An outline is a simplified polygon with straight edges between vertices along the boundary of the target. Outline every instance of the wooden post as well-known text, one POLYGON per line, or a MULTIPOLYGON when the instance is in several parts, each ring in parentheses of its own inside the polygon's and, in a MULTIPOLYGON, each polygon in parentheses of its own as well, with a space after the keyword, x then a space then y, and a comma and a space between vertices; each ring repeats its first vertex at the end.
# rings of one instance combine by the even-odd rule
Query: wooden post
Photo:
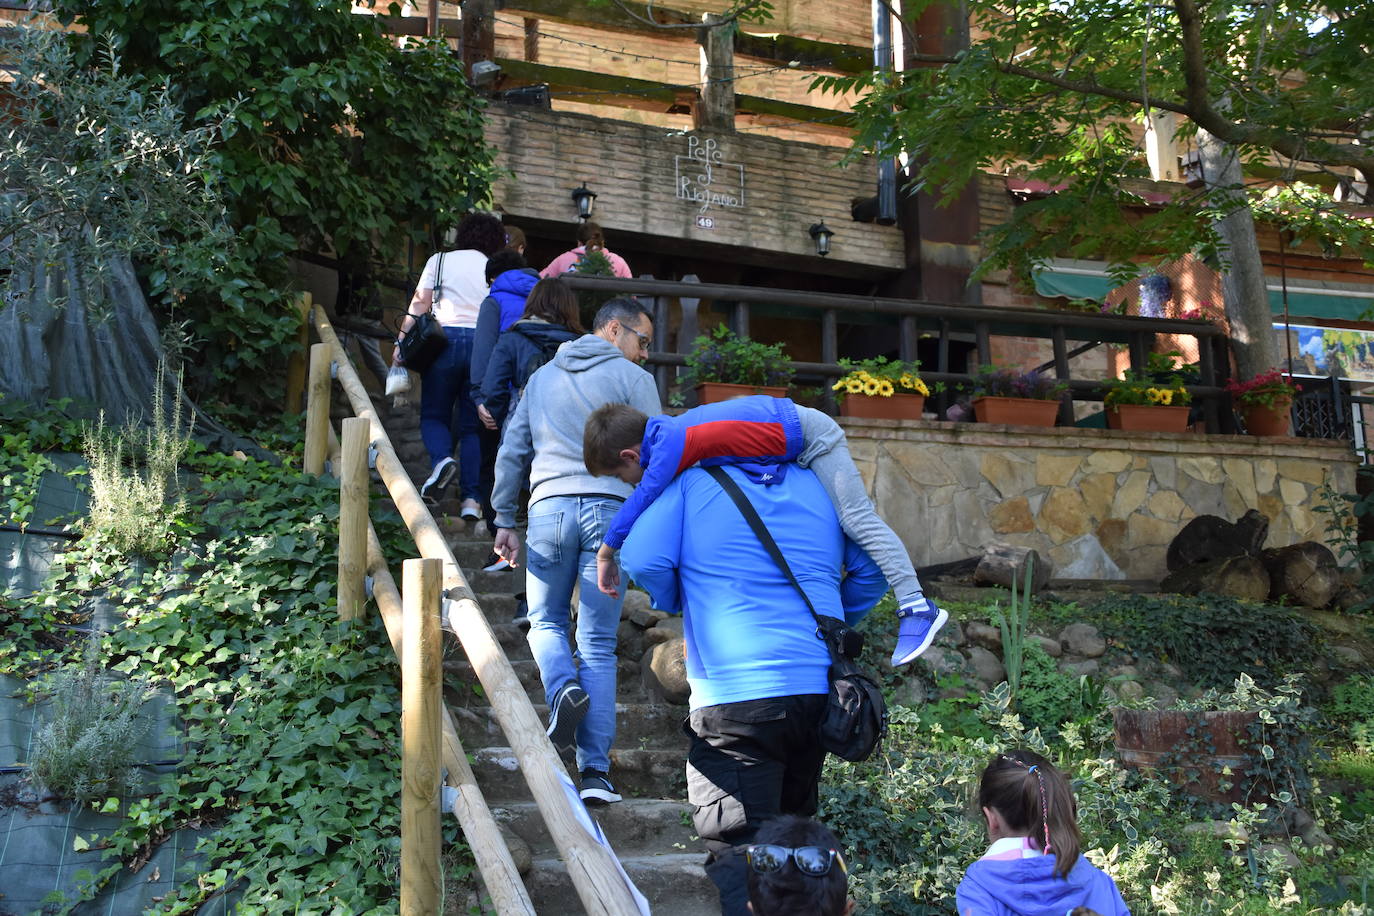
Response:
MULTIPOLYGON (((356 414, 371 422, 378 452, 376 467, 422 555, 443 560, 443 582, 446 595, 445 618, 451 631, 458 635, 486 693, 497 720, 507 736, 549 832, 565 863, 581 904, 590 916, 637 916, 639 910, 615 865, 614 855, 594 840, 583 828, 571 808, 565 791, 566 771, 511 664, 474 597, 444 535, 428 511, 390 443, 368 393, 350 362, 340 364, 339 381, 356 414)), ((327 316, 316 311, 315 324, 321 338, 339 353, 343 352, 327 316)))
POLYGON ((402 760, 400 913, 404 916, 435 916, 439 911, 442 895, 440 809, 439 801, 440 777, 441 641, 439 619, 444 561, 437 559, 409 559, 403 565, 404 630, 402 660, 402 760))
POLYGON ((351 417, 343 420, 341 448, 338 575, 337 590, 337 608, 340 621, 350 621, 362 617, 365 600, 364 586, 367 562, 368 501, 370 482, 367 460, 370 441, 370 424, 366 419, 351 417))
POLYGON ((309 347, 310 320, 309 315, 312 299, 310 292, 305 292, 300 295, 295 304, 300 320, 295 346, 289 356, 286 371, 285 398, 284 408, 287 413, 301 413, 304 409, 307 351, 309 347))
POLYGON ((699 32, 700 51, 701 100, 694 110, 694 127, 699 130, 726 132, 735 130, 734 42, 733 29, 721 24, 722 17, 711 12, 702 15, 703 26, 699 32))
MULTIPOLYGON (((1052 344, 1056 378, 1062 381, 1069 379, 1070 375, 1066 331, 1064 325, 1055 325, 1052 329, 1052 344)), ((1059 418, 1059 424, 1066 426, 1071 426, 1075 423, 1072 391, 1067 389, 1061 397, 1061 406, 1059 418)))
POLYGON ((324 342, 310 347, 309 383, 304 454, 304 472, 317 476, 323 473, 330 422, 331 365, 331 347, 324 342))

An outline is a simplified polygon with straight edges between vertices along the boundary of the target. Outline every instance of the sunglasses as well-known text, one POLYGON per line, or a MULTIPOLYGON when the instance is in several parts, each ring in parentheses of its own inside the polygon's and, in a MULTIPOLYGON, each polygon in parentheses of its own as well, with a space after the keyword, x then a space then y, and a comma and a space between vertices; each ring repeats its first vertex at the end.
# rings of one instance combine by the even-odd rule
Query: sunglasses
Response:
POLYGON ((749 845, 745 850, 746 859, 753 871, 763 876, 784 868, 790 859, 803 874, 818 877, 828 874, 833 864, 838 864, 842 873, 847 875, 847 866, 837 849, 813 846, 791 847, 768 844, 749 845))

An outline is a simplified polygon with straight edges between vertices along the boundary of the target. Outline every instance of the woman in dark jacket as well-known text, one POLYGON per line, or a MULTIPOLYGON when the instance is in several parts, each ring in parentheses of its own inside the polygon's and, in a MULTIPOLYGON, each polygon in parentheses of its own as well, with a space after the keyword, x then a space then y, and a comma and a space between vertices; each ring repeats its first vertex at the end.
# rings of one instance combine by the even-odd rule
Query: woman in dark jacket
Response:
POLYGON ((530 375, 540 366, 552 358, 561 344, 579 337, 585 332, 580 322, 575 294, 562 279, 547 278, 539 281, 528 296, 523 316, 501 335, 488 362, 481 388, 483 405, 499 425, 504 425, 530 375))

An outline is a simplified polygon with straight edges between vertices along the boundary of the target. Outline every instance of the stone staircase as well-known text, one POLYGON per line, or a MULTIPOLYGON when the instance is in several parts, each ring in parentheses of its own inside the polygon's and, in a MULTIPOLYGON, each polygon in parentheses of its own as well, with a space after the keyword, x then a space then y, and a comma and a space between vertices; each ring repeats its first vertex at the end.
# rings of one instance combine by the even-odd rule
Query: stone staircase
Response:
MULTIPOLYGON (((612 780, 625 800, 617 804, 590 808, 628 874, 659 916, 698 916, 718 912, 717 892, 703 871, 705 849, 693 830, 685 797, 686 738, 680 729, 687 707, 666 702, 645 686, 646 650, 682 632, 674 620, 652 635, 663 615, 647 609, 646 595, 631 592, 620 627, 616 741, 612 750, 612 780)), ((515 757, 455 636, 445 633, 445 699, 458 724, 459 735, 485 797, 499 823, 539 914, 556 916, 584 913, 566 869, 542 822, 515 757)), ((457 560, 542 721, 548 721, 542 686, 522 630, 514 622, 518 593, 524 591, 525 569, 495 573, 480 572, 492 545, 485 526, 458 519, 456 502, 447 502, 434 512, 457 560)), ((429 472, 419 440, 416 409, 373 398, 398 454, 418 484, 429 472)), ((569 775, 577 783, 575 762, 567 759, 569 775)))

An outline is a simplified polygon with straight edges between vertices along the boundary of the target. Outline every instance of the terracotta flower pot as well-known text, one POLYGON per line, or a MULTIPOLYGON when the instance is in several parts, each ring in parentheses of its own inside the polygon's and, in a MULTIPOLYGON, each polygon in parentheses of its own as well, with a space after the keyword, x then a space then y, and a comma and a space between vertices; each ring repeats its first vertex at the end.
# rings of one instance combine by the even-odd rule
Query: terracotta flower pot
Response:
POLYGON ((754 386, 715 382, 704 382, 698 384, 695 388, 699 404, 717 403, 729 400, 736 397, 754 395, 765 395, 773 397, 785 397, 787 392, 786 387, 760 386, 754 386))
POLYGON ((920 419, 924 406, 926 396, 917 394, 895 393, 887 397, 874 395, 850 394, 844 397, 841 404, 841 415, 847 417, 900 420, 907 419, 920 419))
POLYGON ((1245 427, 1249 434, 1255 436, 1288 436, 1291 419, 1291 400, 1285 399, 1275 403, 1272 407, 1261 405, 1241 405, 1241 411, 1245 427))
POLYGON ((1060 407, 1059 400, 1050 400, 994 396, 977 397, 972 402, 977 422, 1044 427, 1055 427, 1060 407))
POLYGON ((1136 405, 1115 405, 1106 407, 1107 424, 1109 428, 1132 431, 1167 432, 1185 433, 1190 408, 1186 406, 1136 405))

